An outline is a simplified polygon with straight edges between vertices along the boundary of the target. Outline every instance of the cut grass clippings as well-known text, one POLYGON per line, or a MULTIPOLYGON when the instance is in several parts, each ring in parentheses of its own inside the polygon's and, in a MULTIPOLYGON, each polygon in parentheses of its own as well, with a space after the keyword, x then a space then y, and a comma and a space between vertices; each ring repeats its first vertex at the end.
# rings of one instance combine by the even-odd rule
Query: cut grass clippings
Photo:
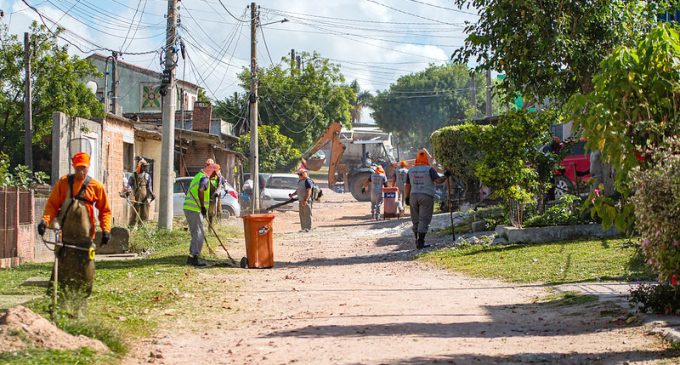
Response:
MULTIPOLYGON (((182 226, 172 231, 160 231, 153 229, 144 229, 131 232, 130 245, 133 252, 151 252, 147 257, 130 260, 97 262, 94 289, 87 303, 87 317, 79 320, 70 319, 66 316, 60 316, 56 322, 58 326, 67 332, 76 335, 80 334, 101 340, 111 349, 112 355, 97 354, 87 350, 73 351, 32 349, 15 353, 0 353, 0 362, 16 364, 38 364, 48 363, 67 364, 114 363, 128 351, 127 346, 137 338, 148 336, 153 333, 159 324, 158 319, 166 317, 165 311, 174 312, 180 300, 187 298, 198 298, 190 302, 200 306, 201 296, 210 295, 210 290, 224 289, 224 282, 207 282, 198 269, 186 265, 190 235, 182 226)), ((49 300, 45 288, 20 285, 27 279, 33 277, 49 278, 53 263, 30 263, 11 269, 0 270, 0 294, 25 294, 40 295, 39 299, 29 302, 26 306, 44 317, 49 319, 49 300)), ((235 227, 216 227, 223 241, 241 234, 235 227)), ((210 274, 230 274, 234 270, 217 265, 204 270, 210 270, 210 274)), ((209 234, 212 248, 218 252, 223 252, 213 235, 209 234)), ((224 261, 223 257, 208 257, 208 259, 224 261)), ((191 310, 182 304, 182 311, 191 310)))
POLYGON ((585 294, 573 291, 568 291, 566 292, 559 292, 547 295, 543 297, 535 299, 535 303, 547 304, 557 306, 565 306, 580 305, 598 301, 599 300, 597 296, 585 294))
POLYGON ((605 280, 617 280, 628 281, 649 279, 653 277, 644 263, 637 243, 627 239, 571 241, 550 244, 530 245, 477 245, 446 248, 421 255, 417 259, 448 269, 462 272, 475 277, 495 278, 513 282, 542 282, 552 284, 605 280))

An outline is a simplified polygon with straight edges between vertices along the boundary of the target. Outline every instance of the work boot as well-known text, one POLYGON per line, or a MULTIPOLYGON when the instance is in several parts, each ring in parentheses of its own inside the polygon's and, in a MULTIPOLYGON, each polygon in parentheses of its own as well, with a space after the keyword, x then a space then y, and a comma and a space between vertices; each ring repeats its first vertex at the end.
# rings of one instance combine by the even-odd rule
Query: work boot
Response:
POLYGON ((417 233, 417 243, 416 245, 417 249, 422 249, 431 246, 425 244, 425 239, 426 233, 419 233, 421 232, 417 233))
POLYGON ((197 267, 203 267, 207 266, 207 263, 203 260, 202 260, 197 256, 189 256, 187 259, 187 265, 189 265, 197 267))

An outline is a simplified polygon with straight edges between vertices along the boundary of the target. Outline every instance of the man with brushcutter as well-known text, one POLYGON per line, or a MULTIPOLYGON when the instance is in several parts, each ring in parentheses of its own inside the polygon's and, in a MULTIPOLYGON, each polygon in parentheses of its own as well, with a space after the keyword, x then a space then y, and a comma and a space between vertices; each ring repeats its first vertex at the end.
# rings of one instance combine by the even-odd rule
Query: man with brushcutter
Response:
POLYGON ((212 184, 210 180, 217 177, 220 170, 220 165, 213 163, 205 165, 205 168, 197 173, 192 180, 186 192, 183 208, 185 214, 191 235, 190 254, 187 259, 187 264, 194 266, 207 266, 206 262, 200 259, 200 255, 202 250, 205 234, 203 219, 207 217, 211 196, 213 196, 217 188, 216 184, 212 184))
POLYGON ((37 228, 39 234, 43 236, 48 226, 52 228, 61 230, 61 243, 55 247, 55 254, 58 258, 59 262, 57 273, 59 287, 66 293, 86 297, 91 295, 95 271, 94 254, 95 222, 94 207, 98 212, 98 219, 102 232, 101 245, 106 245, 111 237, 111 211, 104 187, 100 182, 88 176, 90 157, 87 153, 79 152, 74 154, 71 161, 75 172, 61 177, 51 191, 45 207, 42 219, 37 228))
POLYGON ((155 200, 155 196, 153 192, 151 176, 148 172, 148 162, 143 158, 138 161, 135 171, 128 180, 128 186, 129 190, 126 193, 126 200, 132 197, 133 201, 131 205, 133 209, 131 213, 128 225, 131 229, 138 225, 141 227, 148 219, 149 215, 150 203, 155 200))
POLYGON ((432 219, 434 205, 435 183, 444 183, 450 175, 449 170, 445 171, 445 176, 442 178, 430 164, 429 154, 426 149, 421 149, 418 153, 416 158, 415 165, 408 172, 405 183, 405 201, 406 205, 410 205, 411 217, 417 250, 429 246, 425 244, 425 237, 432 219))

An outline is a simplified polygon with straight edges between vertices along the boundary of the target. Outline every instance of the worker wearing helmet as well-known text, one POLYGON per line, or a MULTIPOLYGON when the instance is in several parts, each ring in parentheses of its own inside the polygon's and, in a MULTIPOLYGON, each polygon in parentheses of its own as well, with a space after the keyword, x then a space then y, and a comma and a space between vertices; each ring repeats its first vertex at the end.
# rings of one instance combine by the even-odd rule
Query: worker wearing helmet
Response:
POLYGON ((308 177, 308 173, 305 168, 301 168, 296 171, 296 173, 299 177, 298 184, 295 192, 289 195, 291 199, 297 195, 299 207, 299 215, 301 227, 301 232, 308 232, 312 230, 312 192, 314 187, 312 180, 308 177))
POLYGON ((215 186, 211 183, 210 179, 217 177, 220 170, 220 165, 212 163, 208 165, 194 176, 187 190, 183 207, 191 235, 190 254, 187 259, 187 264, 194 266, 207 266, 206 262, 200 259, 200 255, 203 247, 205 233, 202 219, 206 218, 211 196, 214 194, 215 186))
POLYGON ((129 227, 133 228, 138 225, 140 226, 148 220, 150 204, 155 199, 155 195, 153 193, 151 177, 148 172, 148 162, 144 159, 139 159, 135 172, 128 179, 128 190, 125 197, 132 195, 133 202, 132 204, 133 210, 130 215, 129 222, 129 227))
POLYGON ((382 188, 387 186, 387 178, 384 170, 382 166, 377 166, 369 177, 367 182, 362 188, 362 192, 365 192, 366 187, 369 186, 370 190, 371 206, 371 214, 373 219, 379 219, 381 215, 381 210, 383 199, 382 188))
POLYGON ((398 168, 394 171, 393 186, 400 188, 399 189, 399 195, 398 199, 399 205, 399 211, 402 212, 404 211, 404 192, 406 180, 407 175, 409 170, 408 170, 406 161, 399 161, 398 168))
POLYGON ((39 235, 43 236, 48 226, 61 229, 61 246, 55 247, 55 255, 59 256, 58 275, 58 283, 64 294, 77 298, 90 296, 92 289, 95 272, 94 256, 95 220, 95 207, 98 214, 98 219, 102 232, 101 245, 106 245, 111 237, 111 210, 104 187, 100 182, 88 176, 90 161, 90 156, 83 152, 77 152, 71 159, 75 172, 61 177, 50 193, 44 211, 42 219, 37 228, 39 235))
POLYGON ((408 171, 405 183, 405 201, 406 205, 410 205, 411 217, 416 243, 416 248, 421 249, 428 246, 425 245, 425 237, 432 219, 434 204, 435 183, 444 183, 450 174, 448 170, 445 173, 445 177, 440 176, 430 164, 429 153, 424 148, 418 152, 414 166, 408 171))

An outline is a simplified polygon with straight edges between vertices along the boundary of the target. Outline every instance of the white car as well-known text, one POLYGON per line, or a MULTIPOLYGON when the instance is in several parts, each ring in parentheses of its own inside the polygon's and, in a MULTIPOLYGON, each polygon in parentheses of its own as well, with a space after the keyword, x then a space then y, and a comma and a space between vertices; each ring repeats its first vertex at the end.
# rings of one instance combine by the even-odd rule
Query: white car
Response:
MULTIPOLYGON (((240 217, 240 205, 238 201, 238 196, 236 191, 229 183, 225 182, 224 185, 225 190, 221 189, 218 191, 221 197, 222 213, 222 217, 240 217)), ((184 216, 183 207, 186 190, 194 177, 180 177, 175 180, 173 191, 173 216, 184 216)))
MULTIPOLYGON (((289 195, 296 191, 299 178, 297 174, 281 173, 274 173, 267 180, 263 195, 262 205, 265 209, 273 205, 281 203, 289 200, 289 195)), ((297 203, 293 203, 281 207, 282 209, 289 208, 297 209, 297 203)))

